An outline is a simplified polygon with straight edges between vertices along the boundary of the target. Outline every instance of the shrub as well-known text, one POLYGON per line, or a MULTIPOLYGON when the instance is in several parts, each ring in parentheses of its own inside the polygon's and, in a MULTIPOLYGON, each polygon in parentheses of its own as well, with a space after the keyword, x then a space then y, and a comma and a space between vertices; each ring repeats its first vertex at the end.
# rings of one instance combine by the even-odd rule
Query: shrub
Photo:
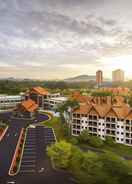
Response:
POLYGON ((103 146, 104 143, 102 139, 98 137, 94 136, 90 136, 89 139, 88 143, 90 144, 88 145, 95 147, 99 148, 99 147, 103 146))
POLYGON ((115 145, 115 143, 112 137, 107 137, 109 136, 106 137, 104 143, 105 141, 105 144, 112 146, 114 143, 115 145))
POLYGON ((61 141, 59 142, 55 143, 57 144, 52 145, 47 149, 48 155, 54 163, 55 165, 56 166, 60 168, 64 168, 64 169, 69 167, 69 163, 72 152, 71 149, 72 149, 72 145, 71 144, 66 142, 67 141, 61 141))
POLYGON ((78 138, 81 143, 88 143, 89 139, 90 135, 89 137, 89 132, 87 130, 83 130, 79 136, 78 138))

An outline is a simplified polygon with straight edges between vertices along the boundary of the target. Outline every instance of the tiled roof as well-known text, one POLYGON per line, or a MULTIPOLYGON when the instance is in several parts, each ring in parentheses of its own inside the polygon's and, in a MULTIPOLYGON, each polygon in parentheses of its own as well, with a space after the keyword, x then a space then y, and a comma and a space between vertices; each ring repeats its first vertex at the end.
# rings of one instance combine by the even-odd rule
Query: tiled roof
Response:
POLYGON ((107 113, 108 113, 111 108, 111 105, 105 105, 107 104, 101 105, 95 104, 93 105, 96 110, 98 113, 100 117, 104 117, 106 114, 107 113))
POLYGON ((83 105, 79 105, 81 106, 79 108, 74 110, 75 113, 86 114, 88 114, 92 108, 93 106, 94 108, 100 117, 102 117, 102 118, 112 113, 118 118, 120 119, 123 118, 121 119, 129 118, 127 119, 132 118, 132 110, 127 106, 119 107, 107 105, 101 105, 95 104, 87 105, 89 104, 85 105, 87 104, 83 105))
POLYGON ((88 114, 89 110, 91 109, 92 105, 80 105, 80 107, 74 110, 74 112, 82 114, 88 114))
POLYGON ((115 111, 119 119, 120 118, 125 118, 128 114, 130 110, 130 108, 126 106, 122 106, 124 107, 115 107, 117 108, 113 107, 113 108, 115 111))
POLYGON ((34 93, 40 95, 48 95, 49 94, 48 90, 41 87, 33 87, 30 92, 30 93, 34 93))
POLYGON ((130 92, 131 91, 127 88, 119 87, 115 88, 109 87, 103 87, 105 88, 101 88, 100 91, 112 92, 114 94, 126 94, 130 92))
POLYGON ((27 100, 22 102, 18 107, 19 110, 20 108, 20 111, 24 111, 33 112, 37 110, 38 106, 33 100, 29 99, 27 100))

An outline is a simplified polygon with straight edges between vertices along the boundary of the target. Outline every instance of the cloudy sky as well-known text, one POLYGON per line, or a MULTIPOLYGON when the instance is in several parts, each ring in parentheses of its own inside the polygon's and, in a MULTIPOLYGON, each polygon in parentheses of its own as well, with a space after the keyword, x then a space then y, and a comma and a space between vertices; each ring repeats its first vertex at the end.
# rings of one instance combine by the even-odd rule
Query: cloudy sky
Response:
POLYGON ((34 78, 43 79, 61 79, 82 74, 94 74, 97 69, 103 69, 105 77, 110 78, 111 76, 111 71, 116 68, 120 68, 125 70, 127 78, 132 78, 132 0, 0 0, 0 77, 34 78))

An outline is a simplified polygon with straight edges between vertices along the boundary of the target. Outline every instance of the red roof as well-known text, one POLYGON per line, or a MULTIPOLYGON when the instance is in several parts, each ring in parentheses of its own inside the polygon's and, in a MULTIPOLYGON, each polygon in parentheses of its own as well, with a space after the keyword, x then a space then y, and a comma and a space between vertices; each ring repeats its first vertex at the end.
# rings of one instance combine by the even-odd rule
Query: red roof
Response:
POLYGON ((18 108, 22 110, 23 111, 33 112, 37 110, 38 106, 33 100, 29 99, 25 101, 24 101, 20 104, 18 108))
POLYGON ((33 87, 30 92, 30 93, 34 93, 40 95, 48 95, 49 94, 48 90, 41 87, 33 87))

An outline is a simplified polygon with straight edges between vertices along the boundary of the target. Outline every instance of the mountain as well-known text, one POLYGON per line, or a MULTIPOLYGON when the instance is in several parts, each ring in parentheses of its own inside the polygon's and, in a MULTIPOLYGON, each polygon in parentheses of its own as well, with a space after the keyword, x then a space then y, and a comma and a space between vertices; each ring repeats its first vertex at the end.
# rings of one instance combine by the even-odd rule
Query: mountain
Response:
POLYGON ((96 76, 94 75, 81 75, 74 77, 65 79, 66 82, 81 82, 94 81, 96 80, 96 76))

